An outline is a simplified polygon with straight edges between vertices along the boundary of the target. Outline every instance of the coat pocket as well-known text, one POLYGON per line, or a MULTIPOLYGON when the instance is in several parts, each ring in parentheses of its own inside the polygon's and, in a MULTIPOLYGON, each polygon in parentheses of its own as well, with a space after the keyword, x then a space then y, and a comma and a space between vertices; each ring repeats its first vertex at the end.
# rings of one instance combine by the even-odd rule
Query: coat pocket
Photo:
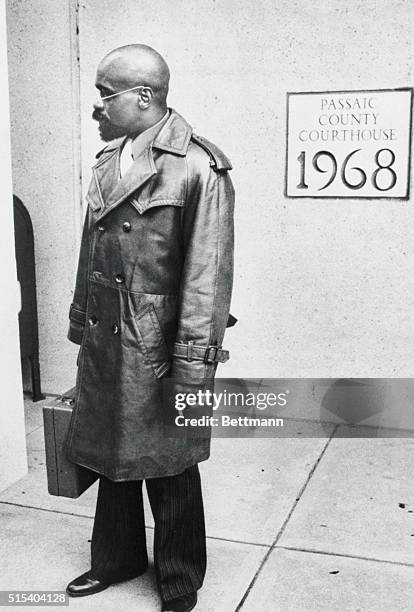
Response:
POLYGON ((149 304, 142 310, 135 315, 135 321, 144 346, 146 356, 152 367, 157 378, 161 378, 169 369, 171 365, 171 357, 167 347, 157 315, 153 304, 149 304))
POLYGON ((166 206, 171 206, 181 208, 183 207, 184 203, 182 199, 178 199, 171 197, 166 196, 162 198, 152 199, 151 200, 139 199, 135 197, 131 198, 131 203, 139 213, 139 214, 143 215, 147 211, 153 208, 161 207, 166 206))

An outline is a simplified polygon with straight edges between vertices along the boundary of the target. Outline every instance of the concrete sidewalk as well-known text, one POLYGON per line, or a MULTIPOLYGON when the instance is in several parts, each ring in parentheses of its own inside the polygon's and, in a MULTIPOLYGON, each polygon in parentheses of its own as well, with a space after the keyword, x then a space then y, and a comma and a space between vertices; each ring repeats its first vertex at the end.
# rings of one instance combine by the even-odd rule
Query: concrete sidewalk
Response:
MULTIPOLYGON (((211 460, 200 464, 203 484, 208 538, 208 570, 196 612, 226 612, 369 611, 414 611, 414 438, 344 438, 345 426, 326 423, 312 426, 322 437, 274 439, 213 439, 211 460)), ((0 576, 0 590, 64 590, 68 581, 89 568, 89 547, 96 499, 97 483, 77 500, 52 497, 47 491, 41 405, 25 400, 29 474, 0 494, 2 572, 0 576)), ((98 595, 68 601, 70 609, 89 611, 139 610, 151 612, 161 609, 152 567, 143 577, 114 586, 98 595)), ((146 499, 148 550, 152 548, 153 521, 146 499)), ((367 430, 358 429, 352 433, 362 435, 367 430)))

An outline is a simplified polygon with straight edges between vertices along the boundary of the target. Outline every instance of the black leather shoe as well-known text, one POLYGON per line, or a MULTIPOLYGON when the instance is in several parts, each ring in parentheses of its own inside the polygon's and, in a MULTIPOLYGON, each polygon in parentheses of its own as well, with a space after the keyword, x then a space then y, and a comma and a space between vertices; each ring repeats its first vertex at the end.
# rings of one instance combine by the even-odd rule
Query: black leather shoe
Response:
POLYGON ((76 597, 91 595, 102 591, 110 586, 110 583, 103 582, 94 577, 90 570, 76 578, 67 585, 66 590, 69 596, 76 597))
POLYGON ((197 602, 197 594, 198 593, 194 592, 168 601, 163 601, 162 608, 162 612, 188 612, 196 606, 197 602))

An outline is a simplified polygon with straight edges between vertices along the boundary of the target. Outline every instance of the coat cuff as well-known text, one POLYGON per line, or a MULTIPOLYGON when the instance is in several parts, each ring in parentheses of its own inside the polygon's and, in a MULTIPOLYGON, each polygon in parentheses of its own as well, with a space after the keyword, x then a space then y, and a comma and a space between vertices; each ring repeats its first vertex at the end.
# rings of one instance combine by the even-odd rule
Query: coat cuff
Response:
POLYGON ((196 360, 188 362, 186 358, 174 356, 173 358, 172 367, 170 371, 169 377, 183 384, 187 383, 191 385, 202 385, 206 378, 207 379, 214 378, 215 372, 217 367, 217 363, 210 364, 206 364, 202 361, 196 360))
POLYGON ((70 341, 76 344, 80 345, 82 341, 86 318, 86 312, 82 310, 75 305, 71 304, 69 312, 69 316, 70 322, 68 334, 67 336, 70 341))

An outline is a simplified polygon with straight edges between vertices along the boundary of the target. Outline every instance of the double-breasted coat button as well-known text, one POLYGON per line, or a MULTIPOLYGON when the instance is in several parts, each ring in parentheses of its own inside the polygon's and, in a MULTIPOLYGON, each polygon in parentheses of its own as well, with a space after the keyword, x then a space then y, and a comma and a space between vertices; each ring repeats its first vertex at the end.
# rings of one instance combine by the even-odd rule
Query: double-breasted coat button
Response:
POLYGON ((119 284, 120 284, 124 283, 125 279, 123 275, 119 274, 118 273, 115 277, 115 282, 119 284))
POLYGON ((97 229, 100 233, 103 233, 105 231, 105 227, 103 225, 99 225, 98 224, 97 229))
POLYGON ((88 322, 90 326, 94 326, 96 324, 98 320, 96 316, 95 315, 91 315, 88 320, 88 322))
POLYGON ((123 231, 127 233, 131 231, 131 224, 127 221, 123 223, 122 227, 123 231))
POLYGON ((119 330, 118 326, 117 324, 113 324, 112 326, 112 330, 113 334, 118 334, 119 330))

